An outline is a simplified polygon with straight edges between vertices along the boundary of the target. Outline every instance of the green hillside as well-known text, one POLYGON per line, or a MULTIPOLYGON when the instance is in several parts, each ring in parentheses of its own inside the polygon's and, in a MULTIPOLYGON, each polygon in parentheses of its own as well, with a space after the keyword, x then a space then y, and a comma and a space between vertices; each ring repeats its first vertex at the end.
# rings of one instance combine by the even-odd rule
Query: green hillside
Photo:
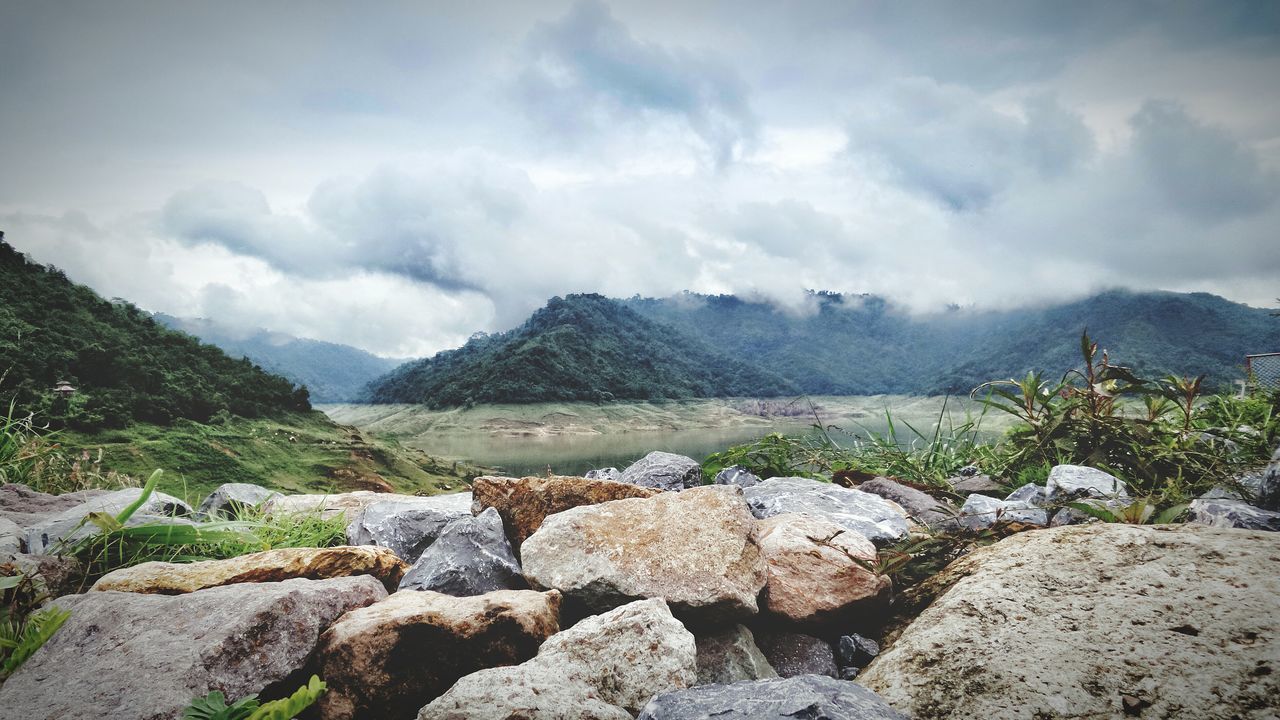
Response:
POLYGON ((648 319, 615 300, 592 294, 555 297, 520 327, 504 333, 474 338, 461 348, 402 366, 370 385, 368 400, 379 403, 422 403, 435 408, 486 403, 518 403, 573 400, 596 401, 733 396, 771 396, 796 392, 795 386, 763 366, 742 361, 718 351, 692 333, 682 333, 648 319))

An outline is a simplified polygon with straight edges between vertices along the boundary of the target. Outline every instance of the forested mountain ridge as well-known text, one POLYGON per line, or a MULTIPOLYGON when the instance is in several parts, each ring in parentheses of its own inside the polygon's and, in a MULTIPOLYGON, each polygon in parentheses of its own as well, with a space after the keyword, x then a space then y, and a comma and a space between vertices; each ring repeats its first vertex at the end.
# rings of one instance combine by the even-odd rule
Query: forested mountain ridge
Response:
POLYGON ((491 403, 513 403, 564 400, 606 401, 729 396, 773 396, 797 392, 797 387, 771 371, 716 351, 692 333, 683 333, 645 318, 620 302, 591 294, 553 298, 519 327, 500 334, 475 336, 462 347, 402 366, 369 385, 368 401, 380 403, 421 403, 436 407, 491 403))
POLYGON ((156 313, 155 319, 169 328, 187 333, 219 348, 233 357, 245 357, 269 372, 280 375, 300 386, 306 386, 313 402, 349 402, 358 398, 368 383, 402 364, 406 360, 383 358, 351 346, 292 336, 260 329, 238 330, 211 320, 182 318, 156 313))
POLYGON ((182 418, 204 423, 221 412, 252 418, 288 411, 310 409, 307 391, 242 359, 236 361, 217 348, 160 325, 148 313, 128 303, 107 301, 88 288, 71 282, 60 270, 34 263, 4 241, 0 233, 0 402, 12 403, 58 425, 64 421, 80 428, 123 427, 135 421, 165 425, 182 418), (56 396, 50 389, 59 381, 67 381, 78 389, 69 399, 56 396))

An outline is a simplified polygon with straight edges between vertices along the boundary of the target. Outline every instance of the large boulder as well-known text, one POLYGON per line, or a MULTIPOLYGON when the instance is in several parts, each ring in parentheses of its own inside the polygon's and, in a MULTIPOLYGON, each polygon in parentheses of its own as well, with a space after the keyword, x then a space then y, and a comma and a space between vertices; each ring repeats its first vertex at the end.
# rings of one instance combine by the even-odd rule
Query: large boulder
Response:
POLYGON ((760 519, 786 513, 801 513, 822 517, 842 527, 856 532, 877 544, 884 544, 906 538, 909 528, 907 519, 901 507, 876 495, 823 482, 799 477, 776 477, 745 489, 744 494, 752 512, 760 519))
POLYGON ((0 517, 8 519, 25 528, 48 519, 52 516, 110 492, 102 489, 91 489, 55 495, 34 490, 26 485, 18 483, 0 483, 0 517))
POLYGON ((499 591, 473 597, 460 598, 432 592, 401 591, 371 606, 351 611, 330 626, 321 639, 319 651, 320 671, 329 688, 318 704, 322 720, 347 720, 376 717, 394 719, 413 718, 421 707, 442 694, 461 677, 486 668, 518 664, 536 656, 540 644, 559 630, 560 595, 555 592, 499 591))
MULTIPOLYGON (((99 532, 97 526, 84 520, 90 513, 102 513, 115 516, 140 498, 142 488, 128 488, 99 495, 59 512, 38 523, 24 529, 24 545, 27 552, 34 554, 48 553, 60 544, 73 542, 93 536, 99 532)), ((135 512, 130 524, 138 524, 142 522, 164 522, 164 518, 184 518, 193 514, 193 510, 186 502, 165 493, 153 492, 135 512)))
POLYGON ((629 466, 622 472, 618 479, 623 482, 666 491, 676 491, 701 485, 703 481, 701 466, 698 462, 686 456, 659 451, 653 451, 629 466))
POLYGON ((22 527, 8 518, 0 517, 0 563, 22 551, 22 527))
POLYGON ((672 614, 660 598, 635 602, 584 620, 547 640, 534 658, 518 666, 483 670, 461 678, 449 691, 422 709, 417 720, 508 720, 513 719, 630 720, 651 697, 663 692, 689 687, 696 682, 696 647, 694 638, 672 614))
POLYGON ((770 664, 780 677, 794 677, 804 675, 822 675, 834 678, 838 676, 838 668, 832 646, 820 638, 805 634, 783 631, 758 629, 754 635, 758 646, 770 664))
POLYGON ((389 590, 395 590, 408 565, 385 548, 344 546, 328 548, 284 548, 248 554, 227 559, 185 563, 149 562, 113 571, 100 578, 92 587, 92 591, 112 591, 172 595, 195 592, 203 589, 243 583, 265 583, 297 578, 316 580, 363 575, 371 576, 389 590))
POLYGON ((1060 500, 1083 497, 1128 497, 1124 483, 1113 475, 1092 467, 1075 465, 1057 465, 1052 468, 1046 481, 1045 496, 1048 500, 1060 500))
POLYGON ((877 495, 893 502, 904 509, 912 519, 927 527, 942 527, 954 522, 955 509, 947 503, 924 492, 884 477, 877 477, 858 485, 858 490, 877 495))
POLYGON ((540 527, 546 517, 578 506, 591 505, 622 499, 649 497, 661 491, 606 479, 595 479, 564 476, 511 478, 507 477, 483 476, 475 479, 472 485, 473 498, 472 511, 478 514, 486 508, 494 507, 502 519, 512 544, 517 548, 540 527))
POLYGON ((706 486, 679 493, 662 493, 649 498, 630 499, 574 508, 551 516, 523 545, 522 556, 526 578, 539 587, 557 589, 582 609, 598 612, 641 598, 663 598, 679 616, 697 622, 727 622, 757 613, 757 596, 766 582, 766 566, 757 541, 755 521, 742 498, 742 490, 732 486, 706 486))
POLYGON ((767 584, 761 598, 762 607, 771 614, 799 624, 823 624, 835 621, 848 621, 861 610, 875 604, 887 594, 891 586, 889 578, 875 573, 866 566, 875 562, 877 556, 874 544, 855 532, 819 517, 797 514, 781 514, 759 521, 758 528, 760 547, 769 569, 767 584))
POLYGON ((472 497, 470 493, 455 493, 426 497, 416 497, 399 495, 377 500, 352 511, 346 531, 348 542, 353 545, 376 545, 389 548, 406 561, 412 563, 435 541, 450 522, 471 515, 472 497))
POLYGON ((215 518, 237 518, 243 510, 257 508, 281 493, 252 483, 225 483, 214 489, 201 503, 197 509, 204 516, 215 518))
POLYGON ((497 590, 527 588, 518 562, 504 533, 502 520, 495 509, 490 508, 477 516, 468 515, 450 523, 431 546, 427 548, 405 575, 400 584, 400 589, 429 590, 455 596, 481 595, 497 590))
POLYGON ((64 720, 68 718, 110 718, 114 720, 174 720, 194 698, 217 690, 234 699, 259 691, 303 671, 323 631, 344 612, 371 604, 387 596, 381 584, 369 576, 314 581, 298 579, 274 583, 240 584, 175 596, 98 592, 59 598, 53 604, 71 612, 68 621, 0 689, 0 715, 29 720, 64 720))
POLYGON ((698 635, 696 639, 697 655, 697 685, 730 683, 747 680, 777 677, 776 671, 772 668, 755 642, 753 632, 743 625, 734 625, 729 628, 698 635))
POLYGON ((1221 528, 1238 528, 1242 529, 1280 532, 1280 512, 1266 510, 1241 500, 1200 498, 1192 501, 1190 505, 1190 522, 1221 528))
POLYGON ((895 707, 920 720, 967 717, 991 719, 1113 717, 1135 714, 1155 718, 1190 717, 1212 719, 1272 717, 1280 688, 1280 615, 1276 612, 1280 586, 1274 563, 1280 555, 1280 535, 1188 525, 1144 526, 1100 523, 1021 533, 975 551, 951 565, 935 582, 948 589, 858 676, 859 682, 879 693, 895 707))
POLYGON ((969 496, 961 507, 959 519, 960 525, 971 531, 978 531, 1002 522, 1012 522, 1043 526, 1049 525, 1049 518, 1047 510, 1022 500, 1003 500, 980 494, 974 494, 969 496))
POLYGON ((264 513, 279 515, 316 514, 327 520, 342 516, 349 522, 354 519, 368 506, 374 503, 400 499, 410 501, 418 499, 414 496, 360 490, 344 493, 281 495, 268 500, 263 506, 264 513))
POLYGON ((797 718, 809 718, 825 720, 907 720, 906 716, 899 713, 873 692, 855 683, 814 675, 805 675, 794 677, 711 685, 665 693, 653 698, 642 710, 638 720, 793 720, 797 718))

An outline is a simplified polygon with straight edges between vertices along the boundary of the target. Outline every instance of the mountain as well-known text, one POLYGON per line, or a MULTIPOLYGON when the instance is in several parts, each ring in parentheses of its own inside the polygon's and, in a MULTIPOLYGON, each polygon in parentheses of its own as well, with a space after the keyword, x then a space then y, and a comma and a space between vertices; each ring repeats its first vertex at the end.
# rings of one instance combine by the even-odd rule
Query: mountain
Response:
POLYGON ((1054 375, 1080 364, 1079 336, 1086 329, 1117 361, 1149 374, 1208 374, 1211 383, 1221 387, 1242 376, 1244 354, 1280 350, 1280 321, 1268 312, 1204 293, 1138 292, 1114 290, 1066 304, 998 311, 955 310, 914 316, 879 297, 813 293, 813 311, 803 315, 789 314, 765 303, 751 302, 732 296, 683 295, 665 299, 633 298, 623 302, 642 316, 699 336, 720 351, 748 358, 790 380, 809 394, 852 394, 966 392, 986 380, 1021 376, 1033 368, 1054 375))
POLYGON ((353 401, 359 397, 369 382, 385 374, 405 361, 380 357, 351 346, 290 336, 261 329, 240 330, 206 319, 178 318, 156 312, 155 319, 167 327, 184 332, 220 348, 231 356, 247 358, 267 371, 283 376, 296 384, 307 388, 313 401, 333 403, 353 401))
POLYGON ((728 396, 772 396, 796 392, 796 387, 769 370, 715 350, 692 333, 680 332, 647 318, 618 301, 592 294, 555 297, 517 329, 498 334, 475 336, 461 348, 401 366, 370 385, 367 400, 379 403, 422 403, 436 407, 491 403, 514 403, 573 400, 599 401, 728 396))
POLYGON ((310 410, 307 392, 281 377, 266 372, 249 361, 232 359, 219 349, 160 325, 147 313, 130 304, 105 300, 88 288, 71 282, 61 271, 32 262, 7 243, 0 232, 0 400, 35 412, 42 420, 84 428, 123 427, 136 420, 166 425, 183 418, 203 423, 221 412, 252 418, 294 410, 310 410), (61 398, 50 390, 60 380, 78 388, 70 398, 61 398))

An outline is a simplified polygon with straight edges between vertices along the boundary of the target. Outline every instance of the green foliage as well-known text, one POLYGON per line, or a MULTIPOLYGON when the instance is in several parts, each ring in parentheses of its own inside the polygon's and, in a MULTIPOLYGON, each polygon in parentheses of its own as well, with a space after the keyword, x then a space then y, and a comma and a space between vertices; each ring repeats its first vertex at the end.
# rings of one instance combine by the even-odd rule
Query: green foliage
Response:
POLYGON ((31 414, 21 415, 11 400, 7 411, 0 416, 0 483, 22 483, 37 491, 59 494, 92 488, 117 488, 133 484, 132 478, 103 470, 101 453, 95 455, 87 451, 69 453, 57 442, 57 434, 37 426, 31 414))
POLYGON ((182 715, 182 720, 290 720, 315 703, 326 689, 326 684, 313 674, 307 685, 302 686, 289 697, 260 704, 255 694, 242 698, 228 706, 224 694, 219 691, 213 691, 203 697, 195 698, 182 715))
POLYGON ((1138 498, 1122 508, 1110 508, 1098 502, 1085 501, 1068 503, 1067 506, 1094 518, 1108 523, 1145 524, 1166 524, 1174 522, 1187 512, 1190 504, 1184 503, 1172 505, 1158 511, 1157 501, 1152 498, 1138 498))
POLYGON ((812 477, 821 473, 829 473, 836 469, 835 464, 839 459, 839 454, 833 454, 833 444, 808 437, 785 436, 778 433, 771 433, 751 442, 731 447, 723 451, 708 456, 703 463, 703 473, 708 477, 713 477, 723 469, 733 466, 740 466, 763 479, 785 476, 812 477))
POLYGON ((51 638, 70 616, 70 612, 56 608, 49 608, 34 612, 22 618, 9 617, 0 623, 0 681, 5 680, 33 654, 51 638))
POLYGON ((6 372, 0 382, 0 401, 17 403, 44 422, 81 429, 121 428, 136 420, 166 425, 183 418, 203 422, 222 411, 245 417, 263 417, 289 410, 309 410, 307 391, 244 360, 233 360, 217 348, 159 325, 148 314, 127 303, 105 301, 88 288, 74 284, 59 270, 32 263, 10 246, 0 241, 0 368, 6 372), (70 399, 55 396, 49 389, 59 380, 66 380, 79 389, 70 399))
POLYGON ((646 319, 619 302, 596 295, 572 295, 553 299, 520 327, 505 333, 473 337, 464 347, 403 366, 370 385, 369 400, 379 403, 423 403, 433 407, 469 406, 479 403, 522 403, 564 400, 603 402, 618 399, 648 400, 736 396, 774 396, 794 391, 792 385, 771 372, 733 358, 700 341, 696 334, 685 334, 646 319))

